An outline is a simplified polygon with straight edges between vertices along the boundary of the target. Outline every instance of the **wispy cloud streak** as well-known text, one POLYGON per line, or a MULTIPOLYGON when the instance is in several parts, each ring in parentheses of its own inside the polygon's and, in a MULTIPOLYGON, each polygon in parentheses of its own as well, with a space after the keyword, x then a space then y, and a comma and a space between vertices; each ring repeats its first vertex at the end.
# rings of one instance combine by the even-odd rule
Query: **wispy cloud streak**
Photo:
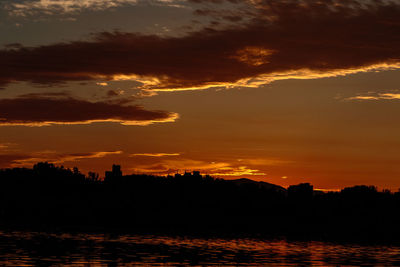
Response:
POLYGON ((355 96, 346 98, 345 100, 356 100, 360 101, 377 100, 400 100, 400 93, 370 93, 368 94, 355 96))
POLYGON ((151 157, 159 157, 174 156, 178 156, 181 154, 179 153, 138 153, 134 154, 131 154, 130 157, 140 156, 151 157))

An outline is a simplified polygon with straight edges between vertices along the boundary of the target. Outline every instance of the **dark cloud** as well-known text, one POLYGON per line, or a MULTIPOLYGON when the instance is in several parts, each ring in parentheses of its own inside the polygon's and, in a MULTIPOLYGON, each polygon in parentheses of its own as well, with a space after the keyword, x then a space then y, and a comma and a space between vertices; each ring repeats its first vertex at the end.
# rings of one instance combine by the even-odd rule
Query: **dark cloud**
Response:
POLYGON ((139 106, 126 105, 106 102, 90 102, 69 97, 45 97, 39 94, 33 94, 11 99, 0 99, 0 125, 33 125, 70 124, 86 124, 96 122, 112 121, 127 125, 145 125, 157 122, 164 122, 173 121, 177 118, 177 114, 163 111, 148 111, 139 106))
POLYGON ((113 90, 109 90, 107 93, 107 96, 110 97, 119 96, 119 93, 117 91, 113 90))
POLYGON ((214 19, 221 20, 225 20, 233 22, 237 22, 246 19, 250 18, 255 16, 255 15, 254 11, 248 9, 244 9, 244 10, 239 8, 233 9, 226 9, 204 8, 200 8, 193 11, 193 15, 200 16, 211 17, 214 19))
POLYGON ((400 63, 400 3, 385 1, 363 1, 347 0, 339 1, 273 0, 252 2, 252 8, 257 11, 250 21, 228 29, 216 29, 208 28, 179 37, 165 37, 116 32, 95 34, 92 40, 56 44, 37 47, 27 47, 0 51, 0 85, 15 81, 25 81, 48 85, 67 81, 103 79, 111 79, 118 75, 135 76, 149 88, 161 89, 194 88, 221 85, 255 85, 278 79, 293 77, 315 77, 361 71, 373 65, 380 64, 392 65, 400 63))
POLYGON ((240 21, 244 18, 238 15, 229 15, 227 16, 223 16, 223 19, 234 22, 236 22, 240 21))
POLYGON ((33 98, 31 99, 38 98, 44 98, 51 97, 49 98, 66 97, 70 97, 70 92, 66 91, 62 91, 64 92, 46 92, 36 93, 32 93, 24 94, 17 97, 20 98, 33 98))
POLYGON ((226 2, 235 3, 233 4, 239 3, 244 1, 238 0, 226 0, 228 1, 222 0, 190 0, 190 2, 197 3, 197 4, 206 2, 210 3, 219 4, 226 2))
POLYGON ((4 168, 5 167, 10 167, 11 165, 12 164, 17 162, 21 160, 25 160, 32 157, 28 156, 30 155, 20 154, 0 154, 0 167, 4 168))
POLYGON ((19 43, 12 43, 8 44, 5 44, 4 47, 8 49, 18 49, 23 48, 23 45, 19 43))

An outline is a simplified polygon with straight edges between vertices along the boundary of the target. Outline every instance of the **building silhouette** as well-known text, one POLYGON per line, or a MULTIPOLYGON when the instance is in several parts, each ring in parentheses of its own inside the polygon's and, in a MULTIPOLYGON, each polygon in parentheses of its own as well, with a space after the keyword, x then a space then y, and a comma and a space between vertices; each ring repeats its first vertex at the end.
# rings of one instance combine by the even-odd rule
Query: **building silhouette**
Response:
POLYGON ((122 166, 118 165, 113 164, 112 169, 112 171, 106 171, 105 174, 105 182, 110 182, 120 180, 122 178, 122 174, 121 167, 122 166))

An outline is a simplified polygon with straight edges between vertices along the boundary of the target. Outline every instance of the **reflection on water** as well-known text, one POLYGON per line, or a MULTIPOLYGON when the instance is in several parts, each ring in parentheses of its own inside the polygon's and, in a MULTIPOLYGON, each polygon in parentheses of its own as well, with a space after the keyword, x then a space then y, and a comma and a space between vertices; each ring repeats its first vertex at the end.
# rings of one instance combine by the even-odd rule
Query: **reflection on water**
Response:
POLYGON ((200 238, 142 235, 77 234, 54 234, 30 232, 0 232, 0 265, 17 266, 48 265, 72 265, 77 266, 86 265, 107 266, 132 265, 138 264, 161 265, 171 264, 198 265, 222 264, 227 265, 253 265, 270 264, 275 266, 306 265, 324 266, 329 265, 360 265, 364 264, 379 265, 400 265, 400 247, 382 246, 370 246, 346 244, 339 244, 313 241, 307 242, 292 242, 281 240, 266 240, 247 238, 230 239, 214 238, 200 238))

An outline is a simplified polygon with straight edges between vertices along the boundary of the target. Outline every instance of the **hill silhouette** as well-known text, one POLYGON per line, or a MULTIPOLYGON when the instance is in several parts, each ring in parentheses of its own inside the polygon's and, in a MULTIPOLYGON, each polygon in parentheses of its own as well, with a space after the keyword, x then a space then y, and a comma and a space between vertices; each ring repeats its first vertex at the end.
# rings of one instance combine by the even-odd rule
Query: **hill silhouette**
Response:
POLYGON ((239 178, 241 179, 227 180, 239 186, 246 185, 255 185, 260 188, 267 190, 274 190, 283 193, 287 190, 284 187, 269 183, 261 181, 256 181, 246 178, 239 178))
POLYGON ((47 229, 69 228, 76 229, 116 229, 183 232, 194 234, 208 233, 281 235, 301 237, 336 238, 363 240, 398 240, 400 233, 399 227, 400 219, 400 192, 378 191, 376 187, 363 185, 345 188, 339 192, 322 192, 314 190, 312 185, 305 183, 285 188, 265 182, 258 182, 247 179, 225 180, 194 172, 165 177, 141 174, 123 175, 120 166, 114 165, 111 171, 107 172, 104 180, 100 179, 98 174, 91 172, 85 176, 76 168, 70 169, 44 162, 36 164, 33 168, 0 169, 0 227, 21 227, 47 229))

